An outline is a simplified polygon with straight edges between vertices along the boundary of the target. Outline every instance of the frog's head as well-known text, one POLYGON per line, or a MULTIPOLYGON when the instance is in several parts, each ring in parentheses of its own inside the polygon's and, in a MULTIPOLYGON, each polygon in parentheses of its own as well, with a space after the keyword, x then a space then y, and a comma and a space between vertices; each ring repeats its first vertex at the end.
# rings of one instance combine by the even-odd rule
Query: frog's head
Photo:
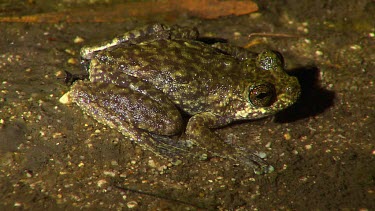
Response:
POLYGON ((268 50, 266 50, 258 55, 256 61, 256 67, 249 71, 249 76, 250 80, 246 80, 246 82, 243 86, 243 97, 246 99, 239 104, 235 113, 235 119, 253 119, 260 118, 274 114, 290 106, 297 101, 300 94, 300 86, 297 78, 289 75, 285 72, 283 59, 280 53, 268 50))

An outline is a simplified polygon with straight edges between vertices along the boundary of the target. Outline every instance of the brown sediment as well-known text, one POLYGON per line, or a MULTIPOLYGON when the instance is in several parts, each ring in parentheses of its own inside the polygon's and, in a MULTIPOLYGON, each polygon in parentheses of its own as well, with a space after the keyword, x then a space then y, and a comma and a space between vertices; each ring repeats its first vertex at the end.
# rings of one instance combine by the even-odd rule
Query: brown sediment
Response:
POLYGON ((178 16, 178 14, 186 14, 202 18, 211 19, 222 16, 235 15, 244 15, 258 10, 257 4, 251 1, 241 1, 233 0, 229 1, 209 0, 178 0, 166 0, 168 1, 146 2, 132 2, 114 5, 113 7, 99 10, 85 11, 78 9, 60 12, 43 13, 23 16, 16 16, 0 17, 0 22, 14 22, 37 23, 51 23, 66 22, 70 23, 83 22, 123 22, 135 17, 146 17, 161 14, 171 14, 174 16, 178 16))

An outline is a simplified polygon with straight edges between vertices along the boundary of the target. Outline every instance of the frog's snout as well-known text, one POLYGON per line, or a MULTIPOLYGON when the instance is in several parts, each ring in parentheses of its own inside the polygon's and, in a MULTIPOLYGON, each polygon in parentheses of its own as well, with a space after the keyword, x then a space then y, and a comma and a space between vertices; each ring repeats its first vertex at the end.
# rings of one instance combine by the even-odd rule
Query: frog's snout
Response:
POLYGON ((301 89, 300 84, 297 78, 295 77, 290 76, 289 82, 287 86, 285 86, 283 93, 281 98, 284 98, 284 102, 285 101, 290 105, 297 101, 301 93, 301 89))

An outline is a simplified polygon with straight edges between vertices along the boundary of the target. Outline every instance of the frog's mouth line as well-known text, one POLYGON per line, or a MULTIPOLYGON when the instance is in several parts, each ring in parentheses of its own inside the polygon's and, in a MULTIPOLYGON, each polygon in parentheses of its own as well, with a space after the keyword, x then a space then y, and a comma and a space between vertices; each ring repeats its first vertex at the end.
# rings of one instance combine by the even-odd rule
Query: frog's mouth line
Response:
POLYGON ((259 119, 274 115, 280 111, 285 109, 290 106, 293 105, 296 99, 299 95, 297 94, 292 96, 287 94, 288 93, 282 93, 277 96, 276 95, 274 101, 271 105, 262 107, 253 105, 252 103, 248 101, 246 105, 243 104, 237 108, 239 110, 236 112, 234 112, 234 118, 237 120, 242 120, 259 119))

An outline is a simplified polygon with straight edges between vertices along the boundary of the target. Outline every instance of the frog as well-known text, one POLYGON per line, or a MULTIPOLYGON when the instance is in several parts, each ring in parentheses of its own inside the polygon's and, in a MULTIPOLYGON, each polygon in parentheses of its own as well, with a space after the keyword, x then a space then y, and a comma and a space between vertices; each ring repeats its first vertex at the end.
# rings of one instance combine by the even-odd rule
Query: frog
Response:
POLYGON ((216 134, 216 130, 237 121, 258 119, 273 115, 293 105, 298 99, 301 89, 297 78, 288 74, 284 68, 284 61, 282 55, 275 51, 266 49, 259 53, 223 42, 207 43, 202 41, 196 28, 156 23, 129 31, 97 45, 83 47, 80 53, 88 72, 88 79, 75 81, 68 92, 61 97, 60 102, 67 104, 75 103, 87 114, 99 122, 116 130, 135 143, 159 156, 169 159, 178 154, 186 153, 202 160, 212 157, 220 157, 231 160, 246 169, 251 169, 257 174, 271 173, 275 169, 257 154, 228 143, 216 134))

